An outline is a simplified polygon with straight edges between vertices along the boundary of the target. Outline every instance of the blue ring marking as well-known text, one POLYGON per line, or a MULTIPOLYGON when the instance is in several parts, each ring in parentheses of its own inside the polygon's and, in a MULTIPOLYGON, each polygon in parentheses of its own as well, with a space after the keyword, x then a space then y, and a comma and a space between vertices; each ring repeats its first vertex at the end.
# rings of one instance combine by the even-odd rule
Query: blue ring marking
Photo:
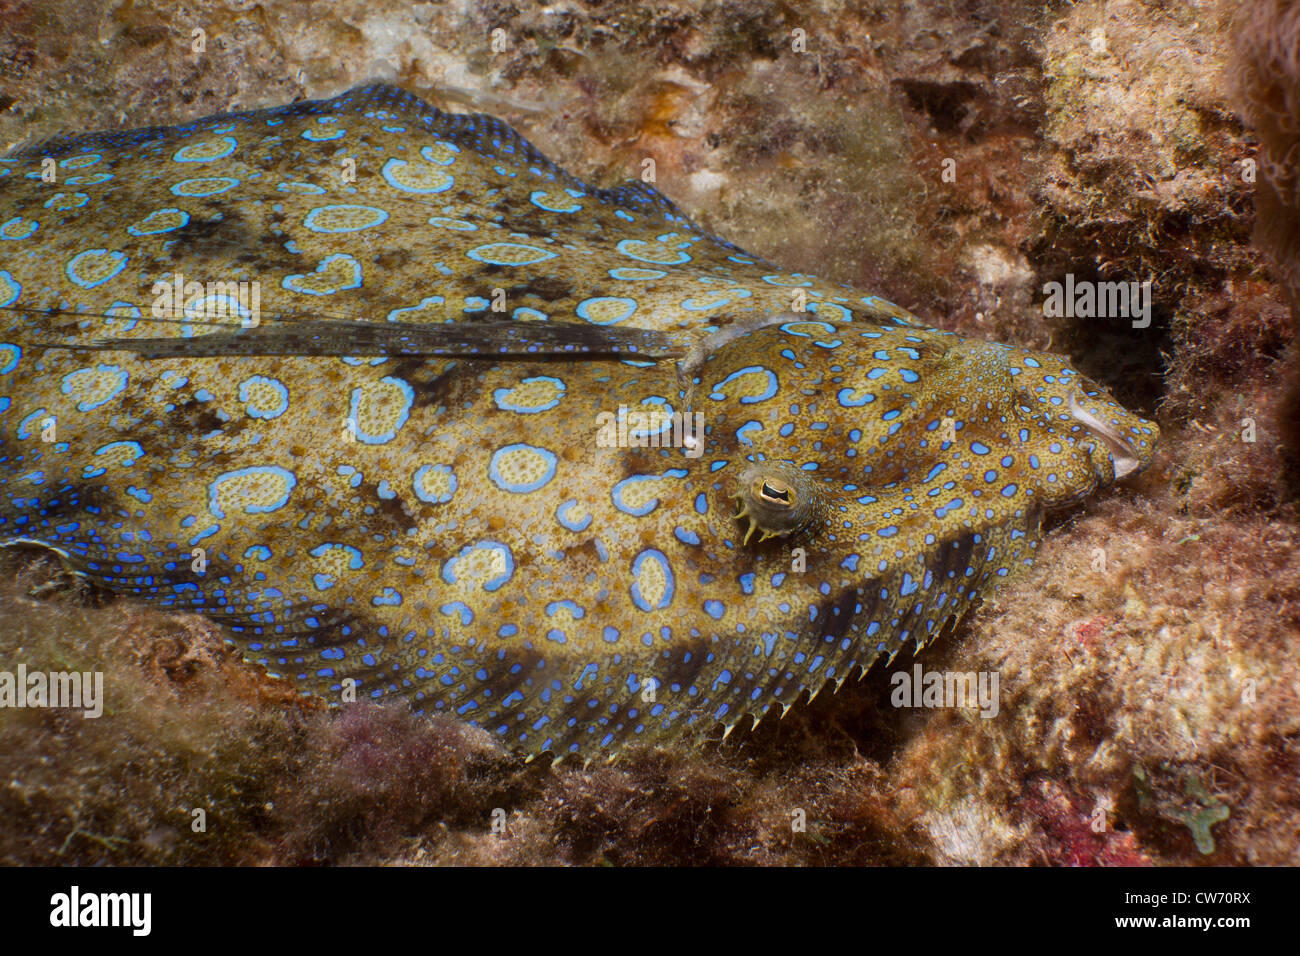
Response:
POLYGON ((184 227, 190 222, 190 216, 188 212, 174 208, 164 208, 152 212, 139 222, 128 227, 128 234, 139 237, 168 233, 184 227), (155 217, 173 213, 181 217, 181 221, 172 225, 148 228, 147 224, 155 217))
POLYGON ((575 201, 577 197, 569 197, 566 204, 566 199, 550 200, 551 204, 548 204, 547 192, 543 190, 538 190, 531 193, 529 199, 532 204, 544 210, 564 214, 571 214, 583 210, 582 204, 575 201))
POLYGON ((18 438, 24 440, 31 437, 30 425, 35 420, 50 417, 48 410, 42 407, 31 413, 19 422, 16 434, 18 438))
POLYGON ((100 184, 111 180, 115 178, 114 174, 101 172, 87 176, 74 176, 70 177, 65 180, 65 185, 74 185, 91 186, 100 184))
POLYGON ((238 397, 239 401, 246 403, 246 413, 251 417, 259 419, 274 419, 281 415, 288 409, 289 401, 289 393, 287 387, 279 380, 260 375, 252 375, 239 384, 238 397), (269 386, 279 394, 280 402, 278 406, 269 410, 254 408, 247 404, 251 401, 251 388, 256 385, 264 385, 269 386))
POLYGON ((87 194, 79 192, 70 194, 58 192, 43 204, 43 208, 50 209, 56 208, 61 211, 78 208, 86 205, 90 200, 87 194), (70 202, 70 205, 64 205, 65 202, 70 202))
POLYGON ((325 257, 312 274, 323 274, 335 261, 344 261, 350 263, 353 268, 353 275, 352 279, 333 289, 325 290, 318 290, 307 288, 300 288, 300 280, 307 278, 309 274, 296 274, 285 277, 282 281, 282 287, 290 291, 319 296, 332 295, 345 290, 359 288, 362 284, 362 269, 360 263, 351 255, 347 253, 338 253, 325 257))
POLYGON ((493 395, 497 407, 503 410, 527 414, 534 414, 549 410, 557 406, 566 393, 566 386, 561 379, 549 376, 534 376, 522 380, 520 385, 539 382, 549 382, 557 387, 556 396, 550 401, 542 405, 534 407, 527 407, 511 403, 508 396, 519 386, 509 388, 499 388, 494 390, 493 395))
POLYGON ((426 464, 417 469, 413 476, 413 488, 417 497, 421 500, 431 504, 441 504, 449 501, 458 488, 458 481, 452 468, 445 464, 426 464), (430 493, 424 486, 424 477, 431 471, 438 474, 446 474, 449 478, 449 486, 447 492, 435 495, 430 493))
POLYGON ((404 313, 420 311, 434 305, 445 304, 445 297, 436 295, 424 298, 417 305, 406 307, 402 307, 391 310, 386 317, 386 321, 393 322, 398 322, 402 320, 397 317, 404 313))
POLYGON ((17 300, 23 288, 8 271, 0 271, 0 306, 8 306, 17 300))
POLYGON ((297 482, 294 474, 286 469, 276 466, 250 466, 219 475, 209 486, 209 510, 216 518, 225 518, 226 514, 220 507, 218 501, 218 493, 223 482, 247 475, 269 474, 277 476, 285 481, 286 486, 282 495, 267 505, 246 505, 242 508, 246 514, 270 513, 284 506, 287 502, 297 482))
POLYGON ((679 302, 681 307, 689 311, 708 311, 722 307, 731 303, 739 298, 749 298, 751 294, 749 290, 737 287, 724 292, 713 293, 702 297, 689 296, 679 302))
POLYGON ((590 526, 593 520, 593 516, 589 511, 584 520, 575 520, 568 517, 569 513, 578 503, 577 499, 567 499, 556 508, 556 517, 560 524, 568 530, 575 532, 581 532, 590 526))
POLYGON ((586 609, 571 599, 565 599, 551 602, 546 605, 545 612, 548 617, 554 617, 557 612, 562 609, 568 610, 574 619, 580 619, 584 617, 586 613, 586 609))
POLYGON ((240 184, 240 179, 229 177, 202 177, 183 180, 172 185, 169 191, 174 195, 191 198, 203 198, 227 192, 240 184), (206 184, 201 186, 196 184, 206 184))
POLYGON ((484 550, 497 552, 504 557, 505 567, 501 574, 484 583, 483 588, 489 592, 498 590, 512 578, 514 570, 513 554, 508 546, 499 542, 485 540, 464 547, 456 556, 447 560, 443 567, 441 574, 444 582, 455 585, 458 581, 456 573, 456 565, 473 552, 484 550))
POLYGON ((778 387, 778 380, 776 374, 771 370, 762 366, 748 366, 732 373, 720 382, 713 385, 710 397, 714 401, 723 400, 727 397, 719 389, 741 376, 757 372, 767 375, 767 385, 763 393, 757 396, 747 395, 740 398, 741 404, 753 404, 768 400, 777 394, 778 387))
POLYGON ((73 257, 66 265, 65 272, 69 279, 82 288, 91 289, 103 284, 116 276, 126 267, 129 256, 119 251, 110 251, 102 248, 86 250, 73 257), (107 257, 113 260, 115 264, 111 271, 100 278, 86 281, 75 273, 80 267, 83 259, 88 257, 98 258, 107 257))
POLYGON ((462 232, 477 231, 478 227, 477 225, 469 221, 439 216, 435 216, 428 220, 428 224, 444 228, 462 232))
POLYGON ((20 234, 11 234, 10 230, 13 226, 15 233, 24 221, 22 217, 16 216, 0 224, 0 240, 17 241, 29 238, 39 229, 39 223, 34 220, 26 220, 29 227, 20 234))
POLYGON ((815 302, 808 305, 809 311, 829 320, 838 321, 851 321, 853 317, 851 310, 839 304, 827 302, 815 302), (838 313, 830 312, 838 309, 838 313))
POLYGON ((186 155, 207 145, 206 143, 194 143, 181 148, 172 157, 173 162, 194 162, 198 163, 214 161, 229 157, 238 147, 238 142, 234 137, 224 136, 219 138, 225 142, 224 150, 214 154, 197 156, 186 155))
POLYGON ((346 135, 346 130, 341 128, 332 131, 326 134, 318 134, 312 129, 306 129, 300 134, 302 138, 306 139, 312 142, 326 142, 339 139, 346 135))
POLYGON ((843 340, 838 338, 831 341, 822 341, 814 338, 813 334, 809 332, 795 330, 793 326, 808 325, 819 327, 829 334, 833 336, 837 330, 835 326, 823 320, 798 320, 785 323, 779 326, 780 330, 785 334, 803 338, 810 338, 814 339, 814 344, 824 348, 832 349, 843 345, 843 340))
POLYGON ((638 608, 646 612, 665 609, 671 604, 675 591, 675 580, 669 560, 660 550, 648 548, 639 553, 632 563, 632 572, 633 582, 630 589, 631 597, 638 608), (665 579, 664 592, 654 604, 641 591, 640 577, 648 561, 658 565, 665 579))
POLYGON ((612 489, 611 494, 615 507, 622 512, 638 517, 647 515, 659 505, 660 499, 656 497, 651 498, 639 506, 633 506, 626 503, 623 499, 624 490, 629 486, 646 481, 660 480, 665 476, 655 475, 635 475, 617 482, 612 489))
MULTIPOLYGON (((127 386, 129 379, 129 374, 119 366, 102 364, 95 367, 93 371, 102 374, 107 374, 116 378, 117 382, 109 394, 95 401, 79 401, 76 408, 82 412, 90 411, 103 405, 120 394, 127 386)), ((61 390, 63 394, 72 394, 76 387, 72 379, 92 371, 89 367, 73 371, 64 376, 61 383, 61 390)))
POLYGON ((90 153, 66 158, 59 161, 59 167, 65 169, 77 169, 84 168, 98 164, 102 159, 102 155, 90 153))
POLYGON ((106 454, 117 448, 125 448, 129 450, 131 456, 119 466, 124 468, 131 467, 145 454, 141 445, 137 441, 116 441, 104 445, 94 451, 93 455, 97 456, 106 454))
POLYGON ((325 234, 341 234, 358 232, 381 225, 389 218, 389 212, 378 207, 354 204, 335 204, 313 208, 303 220, 303 226, 312 231, 325 234), (371 220, 360 225, 351 225, 332 228, 318 225, 316 219, 341 210, 362 211, 374 214, 371 220))
MULTIPOLYGON (((750 432, 760 432, 764 429, 762 423, 751 419, 735 431, 735 435, 738 441, 749 446, 753 444, 748 434, 750 432)), ((784 428, 789 426, 782 426, 784 428)))
POLYGON ((438 146, 444 147, 452 152, 457 154, 461 152, 460 148, 455 144, 450 141, 439 140, 434 144, 427 145, 421 148, 420 153, 423 159, 436 165, 447 166, 451 165, 455 162, 456 156, 444 158, 440 158, 434 155, 434 149, 438 146))
POLYGON ((393 440, 407 421, 414 401, 414 389, 404 380, 390 375, 379 380, 380 385, 394 386, 401 392, 404 403, 398 414, 397 420, 390 431, 377 434, 362 433, 359 410, 363 387, 359 386, 352 391, 349 412, 350 421, 355 424, 355 438, 363 443, 372 445, 385 444, 393 440))
POLYGON ((307 182, 295 181, 285 181, 277 184, 277 191, 302 195, 321 195, 326 193, 325 189, 319 185, 307 182))
POLYGON ((486 244, 467 251, 465 255, 473 260, 493 265, 514 266, 530 265, 556 258, 559 254, 537 247, 519 243, 498 242, 486 244), (526 250, 533 257, 516 261, 503 258, 494 258, 490 250, 505 250, 507 249, 526 250))
POLYGON ((598 325, 611 325, 627 320, 636 310, 638 305, 637 300, 625 297, 601 296, 586 299, 577 305, 576 310, 577 315, 583 319, 598 325), (591 308, 603 303, 615 303, 622 307, 622 313, 612 318, 595 318, 590 313, 591 308))
POLYGON ((608 270, 608 274, 613 278, 625 281, 649 281, 667 276, 667 272, 661 270, 641 269, 633 267, 619 267, 608 270))
POLYGON ((444 183, 430 187, 418 187, 400 182, 396 177, 398 170, 409 165, 408 161, 395 158, 390 158, 381 169, 382 178, 392 187, 405 192, 419 194, 433 194, 445 191, 451 188, 455 182, 455 178, 448 173, 444 183))
POLYGON ((17 366, 23 353, 22 347, 16 344, 10 343, 0 343, 0 374, 7 374, 13 371, 17 366))
POLYGON ((673 252, 675 257, 670 260, 649 258, 628 250, 638 245, 647 246, 652 245, 645 240, 633 239, 623 239, 615 246, 618 252, 638 261, 650 263, 654 265, 667 265, 680 264, 691 261, 691 256, 682 250, 667 250, 673 252))
POLYGON ((494 452, 489 464, 489 477, 500 489, 514 493, 529 493, 537 490, 549 483, 556 475, 557 456, 547 449, 522 443, 515 443, 501 448, 494 452), (500 459, 507 454, 516 451, 526 451, 539 455, 545 463, 546 471, 542 476, 530 482, 519 484, 513 483, 500 473, 499 468, 500 459))
POLYGON ((348 569, 357 570, 364 566, 363 556, 360 550, 352 546, 335 542, 326 542, 311 550, 309 554, 314 557, 321 557, 333 550, 341 550, 348 554, 348 569))

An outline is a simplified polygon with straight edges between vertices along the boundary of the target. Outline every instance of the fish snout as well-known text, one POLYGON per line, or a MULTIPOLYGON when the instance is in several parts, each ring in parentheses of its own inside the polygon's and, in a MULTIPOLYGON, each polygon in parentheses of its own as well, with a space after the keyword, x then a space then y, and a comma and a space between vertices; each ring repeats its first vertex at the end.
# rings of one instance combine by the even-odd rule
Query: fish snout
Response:
MULTIPOLYGON (((1094 437, 1100 440, 1102 448, 1109 452, 1109 460, 1098 463, 1102 471, 1101 478, 1106 484, 1111 480, 1118 480, 1138 471, 1146 465, 1148 456, 1144 455, 1135 435, 1125 434, 1115 422, 1106 420, 1098 413, 1086 407, 1078 389, 1072 389, 1068 399, 1068 414, 1094 437), (1113 462, 1113 475, 1105 475, 1106 465, 1113 462)), ((1124 417, 1137 418, 1122 411, 1124 417)), ((1148 450, 1152 443, 1146 443, 1148 450)))

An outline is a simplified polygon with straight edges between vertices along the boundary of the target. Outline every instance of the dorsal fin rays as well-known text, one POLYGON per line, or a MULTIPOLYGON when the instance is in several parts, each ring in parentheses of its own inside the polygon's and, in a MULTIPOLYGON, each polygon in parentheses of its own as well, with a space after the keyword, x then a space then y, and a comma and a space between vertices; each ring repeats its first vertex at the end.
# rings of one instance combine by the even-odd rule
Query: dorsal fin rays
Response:
POLYGON ((988 528, 939 543, 909 565, 900 565, 883 575, 829 597, 819 605, 815 619, 792 641, 787 634, 776 637, 774 646, 785 653, 781 656, 755 654, 754 640, 734 643, 727 652, 719 654, 709 673, 731 673, 727 698, 740 704, 717 718, 713 705, 704 708, 712 719, 702 721, 695 729, 701 736, 722 723, 724 740, 746 715, 757 725, 777 704, 783 717, 805 689, 812 700, 825 686, 837 690, 856 670, 861 678, 882 656, 888 664, 910 642, 918 651, 961 620, 995 579, 1031 562, 1041 536, 1041 513, 1034 512, 988 528))

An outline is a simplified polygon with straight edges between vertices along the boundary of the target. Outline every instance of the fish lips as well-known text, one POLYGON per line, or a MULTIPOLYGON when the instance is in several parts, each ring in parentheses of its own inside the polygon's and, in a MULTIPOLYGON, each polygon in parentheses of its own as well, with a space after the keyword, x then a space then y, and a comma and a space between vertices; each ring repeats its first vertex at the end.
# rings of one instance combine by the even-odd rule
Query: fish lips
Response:
POLYGON ((1100 440, 1109 451, 1113 462, 1115 480, 1121 479, 1140 470, 1145 464, 1139 456, 1126 436, 1082 406, 1077 391, 1071 391, 1068 402, 1068 411, 1071 417, 1086 428, 1088 432, 1100 440))

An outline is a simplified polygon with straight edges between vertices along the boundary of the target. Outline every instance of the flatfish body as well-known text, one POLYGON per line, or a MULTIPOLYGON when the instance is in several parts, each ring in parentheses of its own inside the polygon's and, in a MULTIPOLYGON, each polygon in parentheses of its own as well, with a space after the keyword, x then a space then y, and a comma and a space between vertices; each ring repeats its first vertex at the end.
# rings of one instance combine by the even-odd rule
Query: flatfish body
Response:
POLYGON ((754 719, 938 635, 995 579, 1032 559, 1043 511, 1073 502, 1149 462, 1159 429, 1124 409, 1059 356, 951 335, 880 298, 781 269, 701 231, 662 195, 642 184, 601 191, 566 174, 496 118, 442 113, 394 86, 369 86, 328 100, 204 119, 181 126, 73 136, 0 160, 0 543, 42 543, 99 584, 157 606, 211 616, 253 662, 335 702, 354 692, 478 723, 522 755, 611 755, 633 741, 674 742, 754 719))

